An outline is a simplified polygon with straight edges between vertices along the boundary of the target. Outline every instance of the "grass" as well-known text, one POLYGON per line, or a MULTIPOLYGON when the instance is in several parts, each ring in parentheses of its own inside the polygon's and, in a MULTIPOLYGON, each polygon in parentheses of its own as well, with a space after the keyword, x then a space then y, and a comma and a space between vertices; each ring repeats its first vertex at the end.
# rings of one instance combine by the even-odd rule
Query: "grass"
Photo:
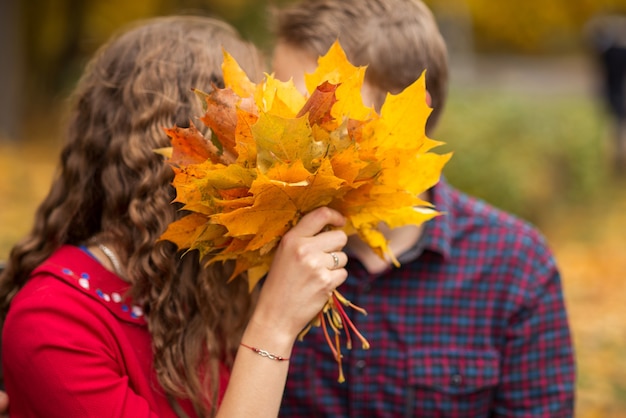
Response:
POLYGON ((31 228, 36 208, 39 203, 45 196, 52 180, 59 148, 58 143, 50 138, 38 137, 22 143, 12 143, 0 142, 0 225, 2 225, 2 232, 0 236, 0 260, 6 259, 13 244, 27 233, 31 228))
MULTIPOLYGON (((625 182, 611 178, 607 165, 610 155, 610 136, 606 118, 587 94, 568 91, 538 95, 523 89, 511 90, 453 86, 450 102, 435 138, 447 142, 445 148, 456 153, 446 169, 447 179, 458 187, 535 223, 548 238, 563 274, 564 291, 574 338, 578 370, 576 418, 626 418, 626 384, 623 377, 626 373, 626 277, 626 193, 625 182)), ((52 178, 59 148, 54 122, 47 125, 29 128, 28 139, 18 144, 0 143, 0 260, 5 259, 13 243, 26 233, 30 227, 36 206, 45 194, 52 178)))

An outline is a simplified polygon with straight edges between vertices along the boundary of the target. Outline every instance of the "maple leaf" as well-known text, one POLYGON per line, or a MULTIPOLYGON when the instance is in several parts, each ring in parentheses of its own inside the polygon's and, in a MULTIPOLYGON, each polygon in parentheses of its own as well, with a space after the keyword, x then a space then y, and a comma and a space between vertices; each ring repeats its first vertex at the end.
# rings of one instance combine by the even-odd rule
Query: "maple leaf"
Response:
POLYGON ((319 86, 325 82, 329 82, 338 86, 336 93, 337 102, 333 108, 332 113, 335 118, 340 120, 344 117, 348 117, 355 120, 365 120, 372 114, 373 108, 364 106, 361 95, 361 88, 363 83, 365 72, 365 67, 356 67, 349 62, 343 50, 338 42, 334 42, 327 54, 318 59, 318 66, 314 73, 305 75, 305 84, 310 94, 319 86))
POLYGON ((170 164, 183 165, 198 163, 217 157, 218 149, 200 133, 191 121, 190 128, 184 128, 175 127, 171 128, 166 128, 165 131, 170 138, 173 150, 169 158, 170 164))
MULTIPOLYGON (((426 137, 425 124, 432 110, 426 104, 425 74, 397 95, 388 94, 379 114, 362 102, 361 93, 366 68, 352 65, 336 41, 326 54, 318 59, 318 69, 304 77, 309 94, 303 96, 292 83, 279 81, 268 73, 260 84, 253 84, 231 55, 224 51, 223 69, 225 86, 208 92, 194 90, 203 103, 205 112, 199 119, 211 130, 205 137, 193 124, 188 128, 173 127, 165 130, 171 140, 172 148, 157 150, 173 168, 176 199, 189 214, 170 224, 162 238, 173 242, 181 249, 197 249, 206 264, 234 260, 235 267, 231 280, 245 272, 251 290, 266 273, 280 239, 307 213, 321 206, 329 206, 341 212, 347 219, 346 232, 356 234, 380 256, 398 264, 381 229, 381 225, 391 228, 420 224, 440 214, 431 204, 419 197, 439 180, 443 167, 451 155, 439 155, 429 151, 442 143, 426 137)), ((345 334, 347 349, 352 347, 352 334, 360 340, 365 350, 370 344, 358 331, 348 316, 344 306, 367 314, 335 290, 322 310, 298 337, 303 338, 311 327, 321 327, 339 367, 339 382, 344 380, 341 362, 341 335, 345 334)))
POLYGON ((210 128, 218 148, 215 152, 226 156, 222 160, 230 163, 234 161, 236 157, 236 139, 238 120, 238 108, 249 112, 253 110, 252 103, 252 99, 243 99, 238 96, 230 89, 214 90, 215 94, 207 94, 205 97, 205 105, 206 113, 200 119, 206 126, 210 128), (247 102, 247 106, 242 105, 247 102))
POLYGON ((276 79, 271 75, 266 75, 264 82, 258 85, 254 95, 255 101, 259 110, 266 112, 271 112, 276 115, 286 117, 293 117, 303 106, 306 99, 298 90, 295 86, 292 80, 285 82, 276 79))
POLYGON ((333 117, 331 113, 333 106, 337 101, 335 95, 338 85, 329 83, 328 81, 325 81, 314 90, 310 97, 301 109, 297 115, 298 117, 306 114, 310 115, 308 117, 310 125, 319 125, 327 132, 331 132, 337 128, 337 122, 333 117))

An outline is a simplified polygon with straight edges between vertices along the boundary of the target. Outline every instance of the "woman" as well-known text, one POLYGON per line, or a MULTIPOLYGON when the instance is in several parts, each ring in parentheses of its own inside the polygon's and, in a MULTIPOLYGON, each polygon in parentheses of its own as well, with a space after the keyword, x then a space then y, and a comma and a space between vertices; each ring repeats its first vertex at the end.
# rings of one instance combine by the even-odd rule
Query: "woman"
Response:
POLYGON ((179 252, 172 243, 158 240, 169 224, 182 214, 173 204, 172 171, 153 150, 170 145, 162 127, 184 126, 203 111, 191 88, 206 90, 221 83, 222 47, 232 54, 253 80, 261 74, 259 52, 222 21, 196 17, 168 17, 147 21, 112 39, 96 53, 77 87, 59 168, 49 193, 37 211, 32 232, 12 250, 8 265, 0 279, 3 364, 11 416, 83 417, 124 416, 277 416, 288 367, 288 358, 297 334, 322 307, 331 293, 346 277, 346 256, 341 250, 347 239, 343 232, 325 227, 344 225, 343 216, 325 207, 307 214, 282 240, 261 291, 250 296, 246 280, 225 281, 232 270, 231 264, 203 270, 195 252, 179 252))

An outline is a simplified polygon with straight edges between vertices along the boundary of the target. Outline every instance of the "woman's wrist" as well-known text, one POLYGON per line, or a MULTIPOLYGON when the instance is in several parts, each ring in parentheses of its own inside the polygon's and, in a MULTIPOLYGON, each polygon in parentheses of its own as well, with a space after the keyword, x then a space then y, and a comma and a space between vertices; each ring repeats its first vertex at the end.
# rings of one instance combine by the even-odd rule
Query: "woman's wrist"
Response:
POLYGON ((276 357, 289 358, 294 344, 297 337, 297 333, 289 332, 274 324, 263 321, 257 317, 253 316, 245 330, 241 342, 248 346, 253 347, 271 354, 276 357))

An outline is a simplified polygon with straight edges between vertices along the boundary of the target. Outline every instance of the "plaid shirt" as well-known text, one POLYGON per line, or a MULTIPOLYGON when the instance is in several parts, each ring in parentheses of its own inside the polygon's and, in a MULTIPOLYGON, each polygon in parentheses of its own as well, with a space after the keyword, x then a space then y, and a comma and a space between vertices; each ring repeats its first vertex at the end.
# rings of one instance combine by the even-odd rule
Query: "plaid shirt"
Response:
POLYGON ((348 265, 349 277, 339 290, 348 299, 367 310, 368 316, 348 311, 349 316, 371 345, 370 350, 362 350, 358 341, 351 351, 342 348, 346 383, 337 383, 338 369, 320 328, 314 328, 294 348, 281 416, 292 417, 568 417, 573 416, 575 369, 567 317, 562 297, 560 276, 551 253, 539 233, 523 221, 459 192, 442 181, 433 189, 432 202, 446 214, 426 223, 422 238, 414 248, 400 257, 401 266, 379 274, 369 274, 357 260, 351 259, 348 265))

